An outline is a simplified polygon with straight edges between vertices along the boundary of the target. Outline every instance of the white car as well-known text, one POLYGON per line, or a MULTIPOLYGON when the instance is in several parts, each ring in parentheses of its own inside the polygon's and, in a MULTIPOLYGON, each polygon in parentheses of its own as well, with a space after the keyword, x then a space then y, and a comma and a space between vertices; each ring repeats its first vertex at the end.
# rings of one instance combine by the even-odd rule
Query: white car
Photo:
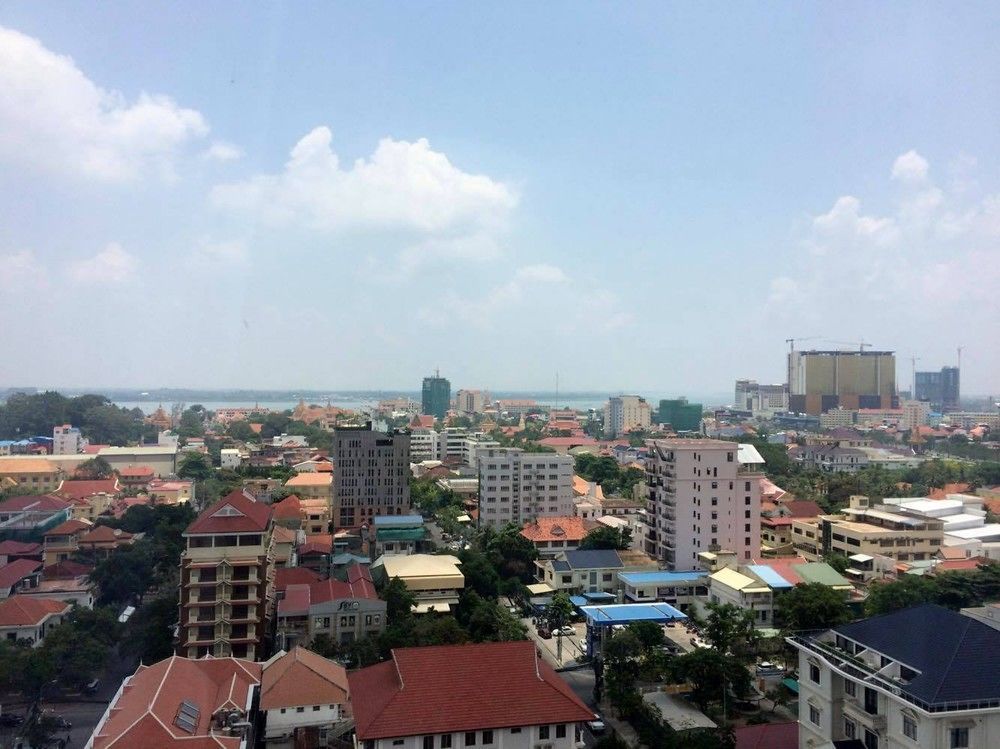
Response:
POLYGON ((599 714, 594 720, 587 722, 588 729, 594 734, 602 734, 606 728, 605 723, 599 714))
POLYGON ((555 631, 556 636, 565 636, 569 637, 577 635, 576 634, 575 628, 569 625, 564 625, 555 631))

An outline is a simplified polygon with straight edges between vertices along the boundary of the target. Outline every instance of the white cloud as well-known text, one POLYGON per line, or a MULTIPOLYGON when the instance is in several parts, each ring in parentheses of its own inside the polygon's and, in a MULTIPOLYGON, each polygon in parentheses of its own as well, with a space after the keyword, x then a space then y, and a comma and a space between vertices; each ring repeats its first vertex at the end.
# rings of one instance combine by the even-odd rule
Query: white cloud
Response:
POLYGON ((87 78, 71 59, 46 49, 38 40, 8 28, 0 28, 0 160, 54 172, 68 172, 76 176, 107 181, 126 181, 150 170, 170 177, 174 159, 185 143, 208 134, 208 127, 199 111, 179 107, 170 97, 142 93, 130 104, 121 93, 103 89, 87 78))
POLYGON ((248 259, 248 252, 245 244, 242 240, 212 241, 203 238, 189 257, 192 265, 202 270, 215 269, 229 269, 245 265, 248 259))
MULTIPOLYGON (((499 258, 502 254, 501 247, 495 238, 483 232, 465 236, 442 238, 428 238, 405 248, 398 254, 397 263, 402 274, 409 275, 428 264, 455 262, 483 262, 499 258)), ((381 273, 385 269, 379 264, 371 270, 381 273)))
POLYGON ((539 283, 561 283, 567 281, 567 277, 563 270, 555 266, 544 264, 536 264, 519 268, 514 277, 520 281, 539 283))
POLYGON ((929 165, 927 160, 914 150, 911 150, 897 157, 894 162, 891 173, 892 178, 904 182, 921 182, 927 179, 929 169, 929 165))
POLYGON ((400 230, 443 235, 473 234, 502 227, 518 199, 512 188, 483 175, 468 174, 455 167, 443 153, 433 151, 425 139, 412 142, 382 139, 372 155, 345 168, 331 148, 332 134, 328 127, 317 127, 297 142, 281 174, 257 175, 246 181, 215 186, 210 199, 220 209, 258 217, 275 226, 302 225, 323 232, 357 229, 400 230))
POLYGON ((71 263, 69 267, 69 275, 71 279, 79 283, 106 283, 115 284, 125 282, 133 277, 138 267, 138 260, 132 255, 126 251, 117 243, 109 243, 106 248, 91 258, 71 263))
POLYGON ((33 251, 26 249, 0 256, 0 289, 13 292, 18 291, 33 291, 48 284, 48 275, 46 269, 40 264, 33 251))
POLYGON ((241 159, 244 155, 243 150, 233 144, 223 141, 215 141, 203 154, 203 158, 207 160, 223 162, 235 161, 241 159))

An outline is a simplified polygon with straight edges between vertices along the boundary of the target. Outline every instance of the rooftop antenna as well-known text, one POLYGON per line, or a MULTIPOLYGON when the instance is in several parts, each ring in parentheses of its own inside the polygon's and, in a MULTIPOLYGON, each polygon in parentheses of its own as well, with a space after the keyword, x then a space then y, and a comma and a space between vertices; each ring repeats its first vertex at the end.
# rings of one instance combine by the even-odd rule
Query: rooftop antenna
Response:
POLYGON ((957 349, 958 360, 957 363, 957 367, 960 371, 961 367, 961 357, 962 351, 964 347, 962 346, 958 346, 957 349))

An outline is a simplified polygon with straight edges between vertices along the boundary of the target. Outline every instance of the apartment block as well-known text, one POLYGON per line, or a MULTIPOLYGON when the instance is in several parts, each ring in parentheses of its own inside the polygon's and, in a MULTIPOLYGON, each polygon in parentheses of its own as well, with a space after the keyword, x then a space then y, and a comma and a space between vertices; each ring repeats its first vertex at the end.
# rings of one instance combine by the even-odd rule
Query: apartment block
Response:
POLYGON ((612 439, 623 435, 633 430, 641 430, 648 429, 651 423, 651 408, 644 398, 634 395, 624 395, 610 398, 605 408, 604 423, 604 434, 606 438, 612 439))
POLYGON ((645 550, 671 570, 686 570, 698 566, 700 552, 725 550, 735 552, 742 562, 759 556, 761 542, 760 481, 763 476, 755 467, 762 461, 757 454, 754 463, 741 464, 737 453, 744 447, 733 442, 702 439, 647 440, 649 455, 645 463, 649 503, 647 509, 645 550))
POLYGON ((486 396, 483 391, 462 389, 457 392, 455 398, 455 408, 458 413, 465 415, 469 415, 482 413, 485 409, 487 401, 486 396))
POLYGON ((518 448, 486 448, 478 451, 478 465, 480 477, 480 526, 500 527, 512 521, 522 526, 534 518, 546 516, 569 516, 574 514, 573 472, 575 462, 572 456, 547 453, 530 453, 518 448))
POLYGON ((82 451, 84 441, 79 429, 67 424, 54 427, 53 434, 53 447, 52 451, 54 455, 59 455, 76 454, 82 451))
POLYGON ((369 523, 378 515, 405 515, 410 507, 409 477, 410 473, 410 436, 402 432, 385 433, 373 430, 370 425, 363 427, 342 427, 334 430, 331 456, 336 468, 333 481, 333 511, 334 525, 338 528, 356 528, 369 523))
POLYGON ((450 403, 450 381, 437 373, 432 377, 424 377, 422 384, 422 390, 421 413, 439 418, 443 418, 449 409, 450 403))
POLYGON ((799 747, 859 746, 868 749, 991 749, 1000 743, 1000 630, 942 607, 927 604, 839 626, 821 633, 793 636, 787 641, 799 651, 799 747))
POLYGON ((875 408, 884 409, 893 408, 896 404, 896 363, 893 351, 864 351, 804 350, 789 352, 788 358, 789 409, 796 413, 804 413, 816 416, 838 406, 850 410, 875 408))
POLYGON ((184 532, 187 546, 181 557, 180 590, 180 632, 176 653, 191 658, 231 656, 251 660, 263 660, 267 654, 266 642, 274 609, 274 562, 272 510, 241 491, 234 491, 204 511, 184 532))
POLYGON ((759 383, 755 380, 736 380, 734 404, 736 409, 743 411, 749 411, 755 414, 770 414, 788 410, 788 384, 765 384, 759 383))

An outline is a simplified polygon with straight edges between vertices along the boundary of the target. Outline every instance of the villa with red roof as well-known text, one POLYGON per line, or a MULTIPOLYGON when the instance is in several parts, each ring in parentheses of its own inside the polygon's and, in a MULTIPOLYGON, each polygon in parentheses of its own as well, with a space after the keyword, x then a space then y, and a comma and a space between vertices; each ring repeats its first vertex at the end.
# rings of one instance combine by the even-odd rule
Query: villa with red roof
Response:
POLYGON ((546 517, 538 517, 526 523, 520 532, 522 537, 530 541, 541 554, 553 555, 563 551, 576 549, 589 531, 598 526, 594 522, 575 516, 560 517, 555 515, 546 517))
POLYGON ((393 649, 391 660, 348 674, 358 747, 365 749, 448 749, 473 746, 548 747, 555 749, 571 749, 577 745, 581 725, 595 716, 554 669, 539 656, 533 641, 509 642, 393 649))
POLYGON ((69 602, 32 596, 13 595, 0 601, 0 640, 25 640, 34 647, 38 647, 52 628, 59 625, 73 608, 69 602))
POLYGON ((243 749, 254 746, 254 705, 261 684, 262 664, 228 657, 195 660, 173 656, 150 666, 140 665, 134 674, 126 678, 85 745, 85 749, 129 749, 133 747, 193 749, 243 749))
POLYGON ((294 746, 326 746, 337 734, 336 727, 350 728, 346 720, 351 714, 347 673, 342 666, 301 647, 297 647, 272 659, 264 665, 261 689, 260 709, 264 712, 266 724, 265 737, 270 747, 271 742, 289 742, 294 746))

